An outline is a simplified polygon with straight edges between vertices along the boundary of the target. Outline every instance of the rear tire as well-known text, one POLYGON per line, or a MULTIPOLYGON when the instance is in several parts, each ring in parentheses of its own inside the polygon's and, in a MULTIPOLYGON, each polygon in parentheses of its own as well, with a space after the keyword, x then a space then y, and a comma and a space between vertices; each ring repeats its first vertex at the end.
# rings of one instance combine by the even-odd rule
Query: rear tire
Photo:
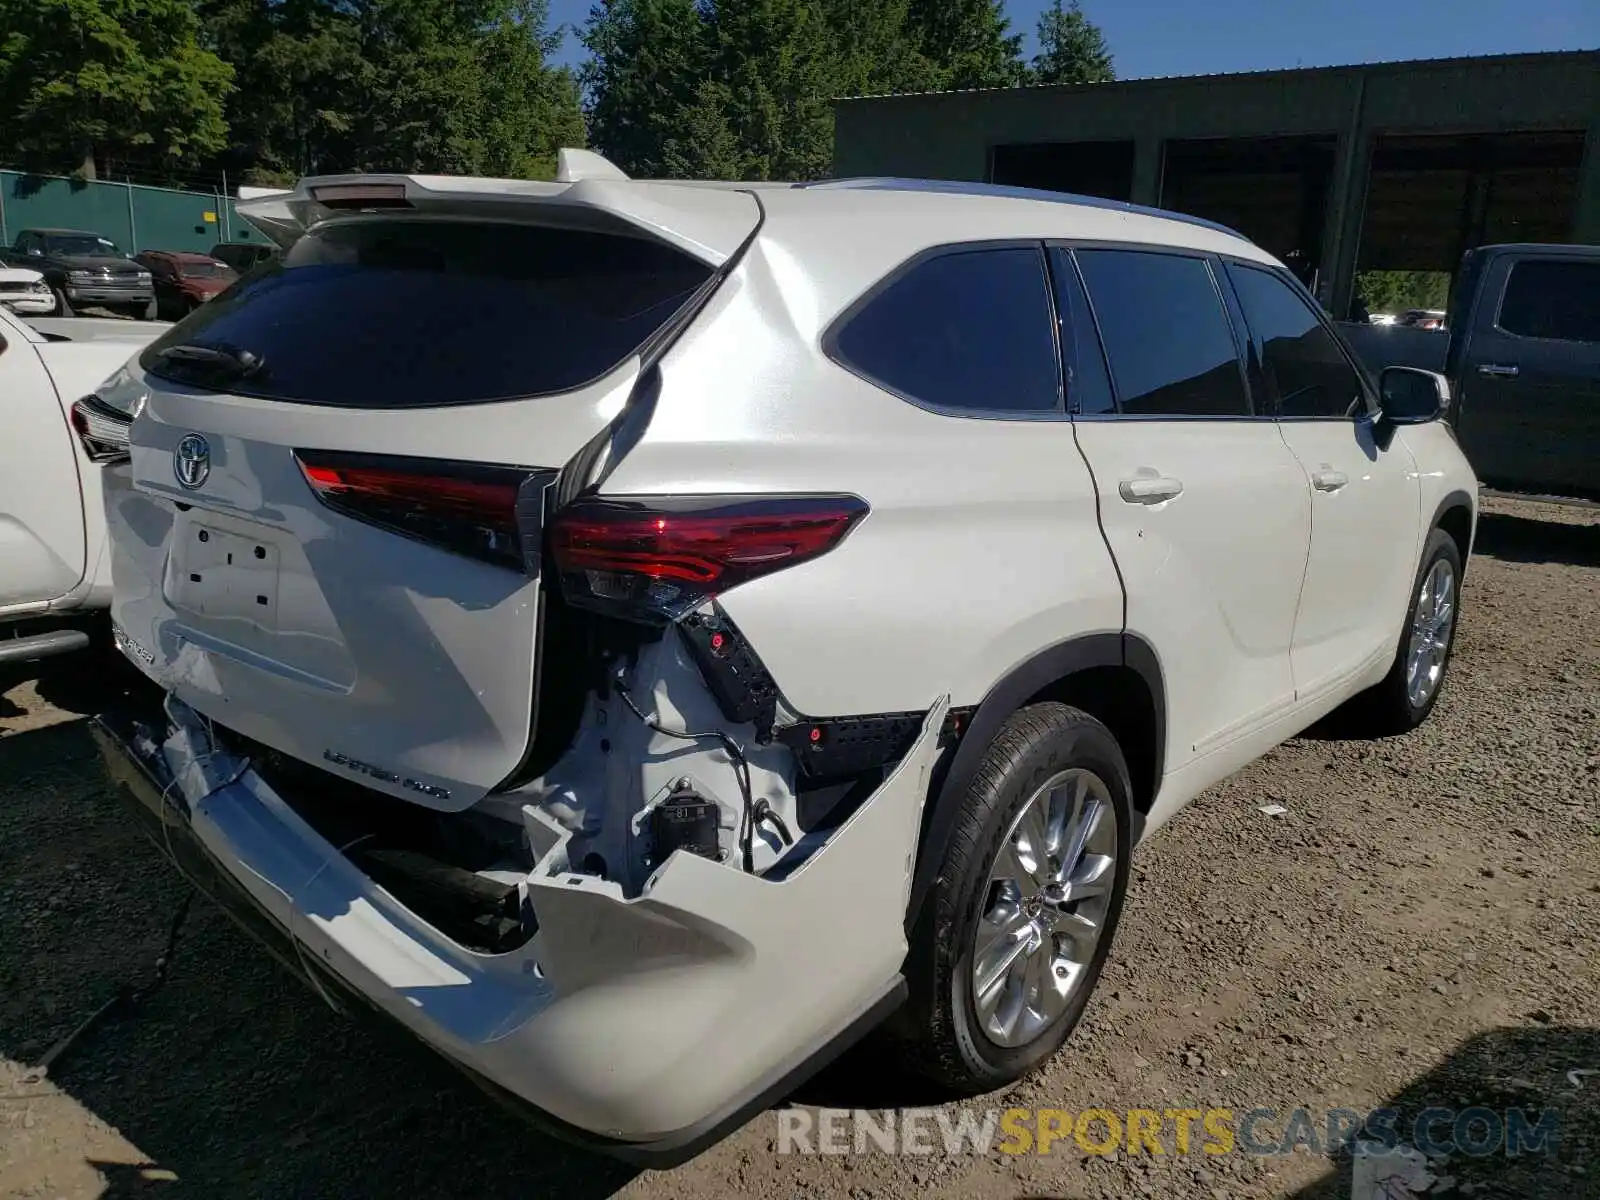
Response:
POLYGON ((1462 561, 1456 541, 1442 529, 1433 529, 1425 546, 1390 673, 1377 685, 1352 699, 1346 713, 1362 732, 1374 736, 1398 735, 1411 731, 1428 718, 1444 686, 1458 622, 1462 561), (1447 612, 1440 609, 1441 602, 1449 604, 1447 612))
POLYGON ((1079 709, 1048 701, 1015 712, 989 746, 963 802, 948 844, 929 849, 943 860, 913 935, 907 966, 909 1002, 890 1029, 905 1067, 964 1096, 990 1091, 1025 1076, 1057 1051, 1080 1018, 1109 952, 1123 903, 1131 855, 1131 783, 1122 751, 1104 724, 1079 709))

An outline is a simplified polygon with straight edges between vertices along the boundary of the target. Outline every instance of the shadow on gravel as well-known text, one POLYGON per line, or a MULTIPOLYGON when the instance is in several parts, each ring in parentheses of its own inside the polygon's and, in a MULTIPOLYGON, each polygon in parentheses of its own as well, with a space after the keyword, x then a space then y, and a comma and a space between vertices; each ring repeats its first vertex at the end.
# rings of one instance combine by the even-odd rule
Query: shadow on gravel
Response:
MULTIPOLYGON (((1489 555, 1508 562, 1553 563, 1582 566, 1600 566, 1600 521, 1578 524, 1540 520, 1521 515, 1486 511, 1479 516, 1474 552, 1489 555)), ((1468 586, 1472 580, 1468 569, 1468 586)))
MULTIPOLYGON (((151 1182, 142 1168, 104 1165, 111 1195, 214 1196, 608 1197, 637 1173, 633 1169, 553 1141, 499 1108, 408 1036, 339 1018, 206 901, 195 904, 164 985, 140 1008, 97 1026, 52 1066, 50 1079, 102 1122, 115 1127, 168 1182, 151 1182)), ((0 1057, 30 1065, 122 988, 147 985, 186 887, 124 815, 102 779, 99 758, 84 723, 75 721, 0 739, 0 1057)))
POLYGON ((934 1107, 961 1098, 906 1069, 880 1034, 870 1035, 797 1089, 780 1106, 793 1104, 844 1109, 889 1109, 934 1107))
POLYGON ((85 650, 36 662, 0 666, 0 720, 25 716, 24 710, 7 697, 7 693, 21 685, 32 682, 41 701, 66 713, 81 716, 103 710, 123 690, 131 686, 151 686, 115 651, 98 645, 85 650))
MULTIPOLYGON (((1434 1176, 1454 1181, 1449 1189, 1437 1185, 1421 1195, 1509 1197, 1600 1196, 1600 1029, 1549 1025, 1499 1030, 1470 1037, 1434 1068, 1377 1107, 1396 1111, 1391 1123, 1402 1144, 1414 1145, 1431 1136, 1433 1144, 1418 1147, 1445 1153, 1428 1168, 1434 1176), (1505 1130, 1517 1122, 1517 1111, 1526 1119, 1521 1153, 1508 1154, 1505 1130), (1418 1117, 1430 1109, 1437 1110, 1427 1132, 1417 1131, 1418 1117), (1483 1153, 1467 1154, 1461 1139, 1483 1153), (1470 1124, 1464 1118, 1468 1110, 1478 1110, 1470 1124), (1551 1131, 1541 1145, 1540 1130, 1551 1131), (1496 1136, 1491 1120, 1501 1127, 1496 1136)), ((1352 1164, 1348 1152, 1335 1155, 1332 1174, 1295 1194, 1295 1200, 1351 1200, 1352 1164)), ((1393 1191, 1393 1196, 1412 1196, 1412 1191, 1393 1191)))

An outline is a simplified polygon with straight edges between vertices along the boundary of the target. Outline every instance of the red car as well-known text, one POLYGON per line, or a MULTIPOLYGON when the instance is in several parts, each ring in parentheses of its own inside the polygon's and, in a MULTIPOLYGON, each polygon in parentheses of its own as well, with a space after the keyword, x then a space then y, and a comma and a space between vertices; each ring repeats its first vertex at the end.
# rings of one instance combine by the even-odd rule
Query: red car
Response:
POLYGON ((180 319, 227 288, 237 277, 237 272, 226 264, 202 253, 173 251, 145 251, 134 257, 136 261, 151 271, 154 282, 158 316, 168 319, 180 319))

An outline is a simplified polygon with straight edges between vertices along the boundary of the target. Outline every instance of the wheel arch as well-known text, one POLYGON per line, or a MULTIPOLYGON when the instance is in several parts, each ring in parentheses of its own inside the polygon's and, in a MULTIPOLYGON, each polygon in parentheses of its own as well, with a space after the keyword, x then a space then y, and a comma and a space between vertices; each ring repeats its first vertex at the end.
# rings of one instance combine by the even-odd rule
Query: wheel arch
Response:
POLYGON ((1159 658, 1148 642, 1134 634, 1105 632, 1085 635, 1052 645, 1010 670, 992 686, 972 714, 961 739, 947 752, 934 772, 924 812, 906 918, 908 932, 916 925, 941 865, 938 850, 951 835, 964 796, 989 745, 1011 714, 1031 703, 1053 699, 1076 706, 1103 721, 1117 739, 1129 763, 1136 823, 1151 807, 1163 776, 1166 735, 1165 689, 1159 658))
POLYGON ((1437 505, 1427 530, 1438 528, 1444 530, 1456 542, 1462 561, 1462 573, 1464 577, 1475 536, 1476 518, 1476 505, 1473 497, 1463 490, 1455 490, 1446 495, 1437 505))

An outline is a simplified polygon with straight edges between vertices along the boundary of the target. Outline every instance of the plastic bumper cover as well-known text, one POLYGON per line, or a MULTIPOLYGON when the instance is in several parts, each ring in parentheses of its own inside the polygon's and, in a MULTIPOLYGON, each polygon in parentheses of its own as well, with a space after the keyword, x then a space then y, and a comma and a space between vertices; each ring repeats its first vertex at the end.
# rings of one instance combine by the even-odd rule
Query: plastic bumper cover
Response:
POLYGON ((904 914, 922 807, 947 702, 933 705, 917 744, 883 785, 815 855, 783 882, 768 882, 681 851, 660 868, 640 896, 626 900, 615 885, 590 877, 534 871, 528 892, 540 929, 527 946, 505 955, 482 955, 454 943, 407 911, 298 816, 253 770, 212 742, 205 722, 176 702, 152 725, 127 714, 101 716, 93 727, 110 773, 154 840, 186 875, 338 1008, 352 997, 403 1025, 483 1085, 557 1135, 646 1166, 685 1161, 793 1087, 881 1020, 903 998, 904 914))

